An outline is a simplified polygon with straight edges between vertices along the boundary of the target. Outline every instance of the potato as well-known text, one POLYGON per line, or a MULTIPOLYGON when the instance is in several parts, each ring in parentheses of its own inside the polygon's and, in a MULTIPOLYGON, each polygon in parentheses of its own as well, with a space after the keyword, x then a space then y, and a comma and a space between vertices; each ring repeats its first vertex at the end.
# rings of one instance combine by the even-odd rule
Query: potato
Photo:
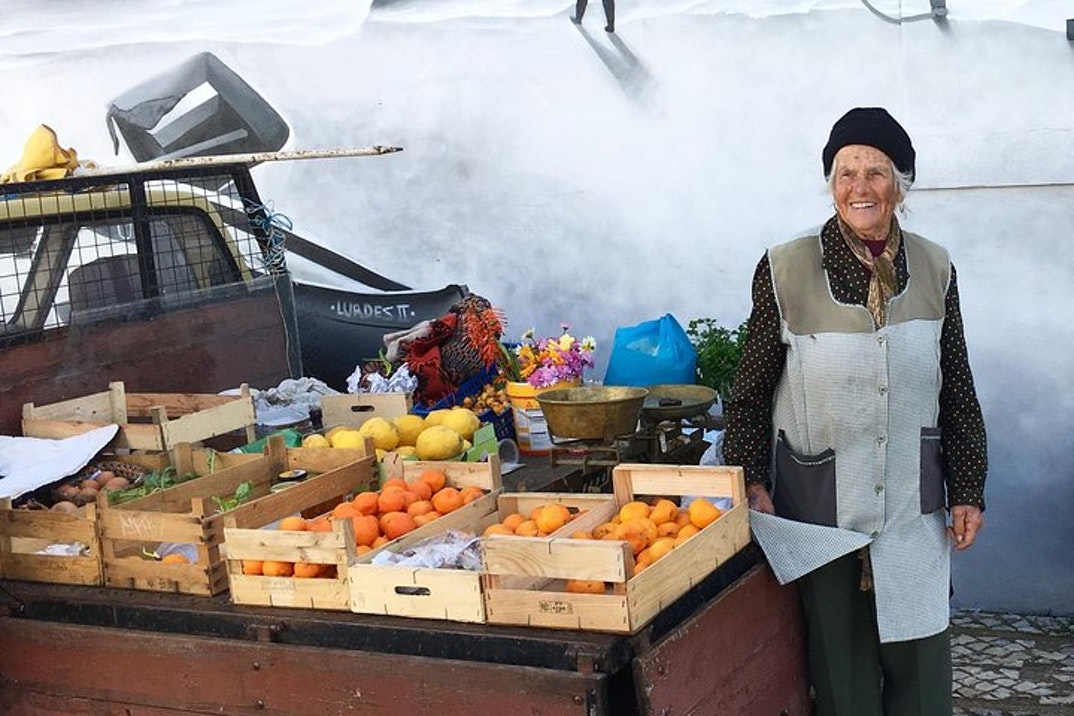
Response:
POLYGON ((78 514, 78 506, 73 502, 64 500, 55 503, 49 510, 55 512, 60 512, 68 514, 78 514))
POLYGON ((109 491, 123 490, 130 487, 129 481, 123 477, 114 477, 103 485, 102 489, 109 491))

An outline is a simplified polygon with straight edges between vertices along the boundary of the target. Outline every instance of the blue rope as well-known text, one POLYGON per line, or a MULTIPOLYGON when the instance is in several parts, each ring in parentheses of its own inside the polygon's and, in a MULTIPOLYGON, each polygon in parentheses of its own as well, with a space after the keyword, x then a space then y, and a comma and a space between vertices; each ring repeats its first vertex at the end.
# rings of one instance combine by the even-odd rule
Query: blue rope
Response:
POLYGON ((277 274, 286 273, 285 248, 285 237, 284 232, 292 230, 293 224, 289 217, 281 213, 273 212, 271 201, 261 204, 244 199, 244 204, 252 226, 265 234, 267 246, 264 250, 264 257, 270 273, 277 274))

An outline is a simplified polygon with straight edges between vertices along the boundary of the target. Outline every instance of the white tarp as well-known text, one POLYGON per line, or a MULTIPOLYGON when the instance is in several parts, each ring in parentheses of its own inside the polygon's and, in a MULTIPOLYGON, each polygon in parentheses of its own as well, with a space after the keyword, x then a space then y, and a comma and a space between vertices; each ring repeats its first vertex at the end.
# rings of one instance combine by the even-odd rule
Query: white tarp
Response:
POLYGON ((79 435, 59 440, 28 437, 0 436, 0 497, 16 498, 24 494, 77 473, 84 467, 112 440, 119 429, 118 425, 113 424, 97 428, 79 435))

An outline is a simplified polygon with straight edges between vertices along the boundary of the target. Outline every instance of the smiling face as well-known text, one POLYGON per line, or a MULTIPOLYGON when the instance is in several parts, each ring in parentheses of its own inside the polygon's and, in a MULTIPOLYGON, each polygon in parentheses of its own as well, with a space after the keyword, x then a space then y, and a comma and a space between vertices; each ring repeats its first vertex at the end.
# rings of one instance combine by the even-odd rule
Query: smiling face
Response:
POLYGON ((834 158, 832 174, 833 197, 840 217, 861 239, 880 240, 887 237, 898 198, 897 180, 894 175, 891 161, 881 150, 865 145, 849 145, 840 149, 834 158))

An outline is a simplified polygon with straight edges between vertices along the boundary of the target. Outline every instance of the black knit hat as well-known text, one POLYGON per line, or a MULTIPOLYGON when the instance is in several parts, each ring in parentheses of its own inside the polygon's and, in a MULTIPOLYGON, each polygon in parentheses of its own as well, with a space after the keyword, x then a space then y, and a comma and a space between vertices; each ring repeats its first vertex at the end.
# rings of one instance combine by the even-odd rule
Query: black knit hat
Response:
POLYGON ((908 174, 912 182, 915 176, 915 153, 909 136, 900 124, 883 108, 852 108, 833 125, 828 142, 823 149, 822 156, 825 177, 829 176, 836 153, 843 147, 857 144, 871 146, 883 152, 891 159, 898 170, 908 174))

